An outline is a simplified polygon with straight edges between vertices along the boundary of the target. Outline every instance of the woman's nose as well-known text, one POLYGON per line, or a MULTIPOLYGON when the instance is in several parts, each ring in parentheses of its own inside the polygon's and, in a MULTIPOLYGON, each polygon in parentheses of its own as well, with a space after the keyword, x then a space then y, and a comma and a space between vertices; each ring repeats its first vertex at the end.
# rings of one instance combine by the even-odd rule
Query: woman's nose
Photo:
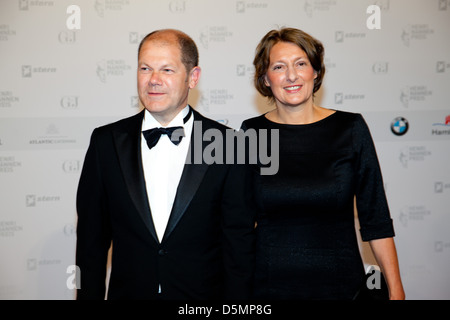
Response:
POLYGON ((287 79, 291 82, 295 82, 298 78, 298 75, 297 70, 296 70, 293 68, 288 68, 286 72, 287 73, 286 75, 287 79))

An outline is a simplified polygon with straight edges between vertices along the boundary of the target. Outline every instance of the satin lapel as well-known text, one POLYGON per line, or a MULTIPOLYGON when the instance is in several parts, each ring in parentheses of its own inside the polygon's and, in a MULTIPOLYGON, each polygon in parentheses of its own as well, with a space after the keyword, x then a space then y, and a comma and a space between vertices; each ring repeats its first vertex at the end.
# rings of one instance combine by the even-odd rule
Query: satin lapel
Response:
POLYGON ((151 216, 146 190, 141 153, 141 126, 144 112, 141 112, 132 119, 134 122, 122 130, 118 130, 113 132, 121 168, 130 196, 142 219, 155 240, 159 243, 151 216))
MULTIPOLYGON (((202 162, 201 164, 196 164, 193 160, 190 164, 185 164, 181 178, 178 186, 176 195, 169 219, 162 241, 163 242, 168 238, 187 209, 198 189, 208 168, 208 165, 202 162)), ((201 150, 203 151, 205 147, 205 143, 202 138, 199 142, 198 137, 203 137, 203 133, 206 128, 196 126, 194 123, 189 150, 190 151, 186 159, 192 159, 191 154, 195 148, 195 143, 201 143, 202 145, 201 150), (197 136, 197 139, 193 138, 197 136)), ((201 121, 202 116, 194 110, 194 121, 201 121)))

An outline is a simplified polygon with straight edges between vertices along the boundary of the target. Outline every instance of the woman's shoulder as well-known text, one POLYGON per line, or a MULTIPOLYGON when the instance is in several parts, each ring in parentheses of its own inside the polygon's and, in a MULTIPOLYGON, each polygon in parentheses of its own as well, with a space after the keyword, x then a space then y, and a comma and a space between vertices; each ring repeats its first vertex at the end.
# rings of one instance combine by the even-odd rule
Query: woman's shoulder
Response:
POLYGON ((347 119, 351 121, 358 121, 362 119, 363 118, 361 113, 352 112, 348 111, 340 110, 336 110, 336 114, 342 119, 347 119))
POLYGON ((334 117, 334 119, 344 126, 346 127, 350 127, 358 129, 358 128, 365 127, 366 125, 365 119, 361 113, 346 111, 340 110, 336 110, 334 117))
POLYGON ((266 121, 265 117, 265 113, 261 115, 257 116, 246 119, 242 122, 241 129, 246 130, 250 128, 252 128, 254 129, 262 127, 265 121, 266 121))

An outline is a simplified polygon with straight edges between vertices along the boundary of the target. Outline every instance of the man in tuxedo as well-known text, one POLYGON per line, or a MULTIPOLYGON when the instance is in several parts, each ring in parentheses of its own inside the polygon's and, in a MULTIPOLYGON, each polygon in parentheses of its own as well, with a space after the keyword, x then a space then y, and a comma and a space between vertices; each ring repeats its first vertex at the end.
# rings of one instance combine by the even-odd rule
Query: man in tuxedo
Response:
POLYGON ((233 163, 211 163, 195 161, 195 150, 203 151, 208 144, 201 138, 206 130, 212 129, 225 135, 228 128, 203 116, 188 105, 188 94, 198 83, 202 71, 198 66, 198 52, 194 40, 179 30, 165 29, 152 32, 143 39, 139 47, 137 79, 139 98, 145 109, 134 116, 97 128, 93 131, 80 178, 77 195, 77 209, 78 213, 76 263, 80 271, 80 287, 77 291, 77 299, 105 299, 108 250, 112 247, 111 270, 107 299, 159 299, 164 300, 245 299, 250 296, 254 257, 254 209, 249 192, 251 182, 246 166, 233 163))

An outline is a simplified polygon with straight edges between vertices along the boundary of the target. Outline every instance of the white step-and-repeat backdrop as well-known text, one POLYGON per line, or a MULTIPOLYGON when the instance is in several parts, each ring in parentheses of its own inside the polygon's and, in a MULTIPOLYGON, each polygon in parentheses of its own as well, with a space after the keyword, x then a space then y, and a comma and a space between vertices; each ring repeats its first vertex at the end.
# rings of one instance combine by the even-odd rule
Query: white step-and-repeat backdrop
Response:
MULTIPOLYGON (((73 274, 76 217, 75 200, 77 184, 91 132, 95 127, 134 114, 140 110, 136 89, 136 60, 139 41, 149 32, 161 28, 178 28, 191 35, 199 47, 202 78, 189 101, 197 110, 236 129, 245 118, 260 114, 273 108, 257 94, 252 84, 254 50, 261 37, 270 29, 285 26, 301 28, 321 40, 325 46, 327 71, 322 89, 318 92, 317 101, 321 106, 362 113, 370 126, 379 156, 396 233, 396 241, 407 299, 450 299, 450 92, 450 0, 95 0, 0 0, 0 299, 74 299, 73 274)), ((367 246, 360 244, 366 264, 374 263, 367 246)))

